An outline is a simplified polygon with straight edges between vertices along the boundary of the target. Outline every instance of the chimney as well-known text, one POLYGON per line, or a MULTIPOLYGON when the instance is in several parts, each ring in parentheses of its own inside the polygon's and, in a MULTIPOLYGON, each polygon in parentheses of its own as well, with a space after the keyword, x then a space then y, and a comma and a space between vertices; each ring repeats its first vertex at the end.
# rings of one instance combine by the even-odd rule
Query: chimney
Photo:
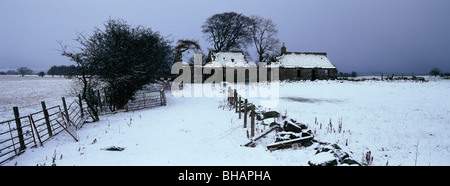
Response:
POLYGON ((281 51, 281 55, 286 54, 286 51, 285 42, 282 43, 281 51))

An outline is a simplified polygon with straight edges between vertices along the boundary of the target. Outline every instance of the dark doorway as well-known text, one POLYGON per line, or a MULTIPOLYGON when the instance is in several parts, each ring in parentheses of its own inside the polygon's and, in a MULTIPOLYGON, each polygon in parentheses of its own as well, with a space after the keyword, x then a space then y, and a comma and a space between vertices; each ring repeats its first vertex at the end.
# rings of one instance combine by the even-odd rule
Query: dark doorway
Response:
POLYGON ((299 69, 297 69, 297 76, 295 76, 299 79, 301 79, 301 70, 299 69))
POLYGON ((311 76, 311 80, 313 81, 317 79, 316 75, 317 77, 317 70, 312 70, 311 76))

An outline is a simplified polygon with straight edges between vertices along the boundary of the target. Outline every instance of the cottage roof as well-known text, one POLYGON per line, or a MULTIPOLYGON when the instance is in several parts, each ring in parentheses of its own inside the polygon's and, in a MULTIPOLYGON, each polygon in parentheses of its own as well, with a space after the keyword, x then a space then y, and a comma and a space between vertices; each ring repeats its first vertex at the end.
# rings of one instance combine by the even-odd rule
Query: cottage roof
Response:
POLYGON ((219 51, 221 52, 214 51, 210 51, 210 60, 212 60, 208 62, 206 66, 209 67, 218 66, 225 67, 226 65, 230 66, 248 66, 248 63, 243 52, 241 51, 219 51))
POLYGON ((279 62, 280 67, 287 68, 336 68, 330 61, 327 57, 327 53, 305 53, 293 52, 289 52, 279 57, 277 57, 277 61, 279 62))
POLYGON ((214 62, 218 62, 222 64, 223 65, 225 65, 226 62, 240 62, 247 63, 247 60, 246 60, 243 52, 241 51, 219 51, 221 52, 212 51, 211 54, 211 60, 214 62))

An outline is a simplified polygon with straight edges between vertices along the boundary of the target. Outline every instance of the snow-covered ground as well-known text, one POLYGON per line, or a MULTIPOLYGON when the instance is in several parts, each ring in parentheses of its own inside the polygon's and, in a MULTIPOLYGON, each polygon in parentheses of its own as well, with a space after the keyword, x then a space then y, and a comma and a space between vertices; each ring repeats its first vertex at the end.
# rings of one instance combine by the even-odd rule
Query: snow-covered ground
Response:
POLYGON ((38 111, 43 108, 41 106, 41 101, 45 101, 47 106, 47 107, 62 104, 61 97, 66 97, 67 100, 73 97, 72 93, 72 87, 73 81, 62 77, 54 77, 48 76, 40 77, 36 75, 27 75, 23 77, 16 75, 0 75, 0 82, 1 91, 0 102, 0 121, 14 119, 13 111, 12 107, 17 106, 21 115, 26 115, 30 113, 38 111))
POLYGON ((77 133, 80 142, 75 142, 68 134, 62 133, 52 139, 41 147, 29 149, 24 153, 5 165, 14 165, 17 161, 17 165, 52 165, 53 157, 56 157, 55 165, 278 165, 282 160, 286 164, 292 164, 289 159, 279 160, 263 148, 252 148, 240 147, 248 141, 245 133, 242 128, 242 120, 237 120, 237 115, 230 111, 218 109, 219 103, 224 99, 216 98, 174 98, 169 96, 167 106, 154 108, 135 112, 119 113, 102 117, 100 122, 87 124, 82 127, 77 133), (121 152, 101 150, 112 146, 126 148, 121 152))
POLYGON ((362 159, 364 153, 371 151, 374 158, 373 165, 450 165, 450 108, 449 104, 450 92, 450 80, 436 80, 431 77, 430 82, 423 83, 408 81, 383 82, 379 81, 352 82, 344 81, 324 81, 289 83, 281 83, 280 88, 280 99, 278 107, 274 109, 285 113, 289 116, 295 118, 299 121, 307 124, 316 134, 316 138, 325 141, 338 144, 354 154, 355 158, 362 159), (340 134, 339 129, 340 122, 342 127, 340 134))
MULTIPOLYGON (((167 106, 132 112, 128 112, 102 116, 99 122, 85 124, 77 133, 80 142, 76 142, 64 131, 47 142, 41 147, 27 149, 25 153, 3 164, 6 165, 99 165, 305 165, 314 155, 314 146, 268 151, 263 144, 273 142, 271 136, 260 141, 255 148, 241 147, 248 142, 246 130, 242 128, 243 121, 238 119, 238 115, 224 106, 224 97, 174 97, 169 93, 167 106), (122 147, 124 151, 110 151, 102 150, 111 146, 122 147)), ((351 152, 354 159, 360 161, 366 152, 371 151, 374 165, 450 165, 450 107, 448 106, 450 94, 450 80, 431 80, 425 83, 406 81, 385 82, 379 81, 351 82, 347 81, 325 81, 286 83, 279 83, 279 105, 271 110, 277 110, 302 123, 308 124, 318 140, 337 144, 347 152, 351 152), (342 129, 338 130, 341 123, 342 129)), ((260 98, 248 98, 252 103, 259 104, 260 98)), ((263 126, 257 126, 257 131, 268 129, 263 126)), ((247 88, 238 90, 242 94, 247 88)))

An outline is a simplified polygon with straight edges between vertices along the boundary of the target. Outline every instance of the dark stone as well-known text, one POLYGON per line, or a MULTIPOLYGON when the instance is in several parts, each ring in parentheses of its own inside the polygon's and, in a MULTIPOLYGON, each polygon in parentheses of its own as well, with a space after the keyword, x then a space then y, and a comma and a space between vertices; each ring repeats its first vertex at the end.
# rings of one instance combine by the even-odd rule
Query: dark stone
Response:
POLYGON ((304 130, 305 129, 307 129, 307 125, 305 124, 300 123, 299 126, 300 128, 304 130))
POLYGON ((274 122, 273 122, 269 124, 269 127, 280 127, 281 129, 281 127, 280 123, 274 122))
POLYGON ((332 150, 331 148, 326 147, 322 147, 318 149, 315 154, 321 153, 324 152, 328 152, 332 150))
POLYGON ((307 132, 302 132, 301 137, 306 137, 311 136, 311 134, 307 132))
POLYGON ((287 120, 284 122, 284 126, 283 127, 285 131, 298 133, 302 132, 302 128, 293 123, 289 123, 287 120))
POLYGON ((114 151, 122 151, 125 149, 121 147, 111 146, 112 147, 103 148, 100 150, 114 151))
POLYGON ((313 141, 311 140, 306 140, 302 142, 301 141, 301 145, 305 147, 308 147, 312 145, 313 143, 313 141))
POLYGON ((356 165, 360 166, 362 165, 358 162, 352 159, 348 158, 344 159, 341 163, 341 164, 356 165))
POLYGON ((264 119, 271 118, 277 118, 281 115, 276 111, 267 111, 269 112, 265 112, 263 113, 264 119))
MULTIPOLYGON (((314 162, 308 161, 308 164, 311 166, 337 166, 338 164, 338 163, 337 159, 333 158, 329 159, 325 159, 322 161, 323 160, 319 160, 321 162, 315 162, 316 160, 314 162)), ((317 153, 315 156, 319 156, 317 153)), ((327 155, 325 154, 319 154, 322 155, 327 155)), ((324 152, 322 153, 326 153, 328 152, 324 152)))

